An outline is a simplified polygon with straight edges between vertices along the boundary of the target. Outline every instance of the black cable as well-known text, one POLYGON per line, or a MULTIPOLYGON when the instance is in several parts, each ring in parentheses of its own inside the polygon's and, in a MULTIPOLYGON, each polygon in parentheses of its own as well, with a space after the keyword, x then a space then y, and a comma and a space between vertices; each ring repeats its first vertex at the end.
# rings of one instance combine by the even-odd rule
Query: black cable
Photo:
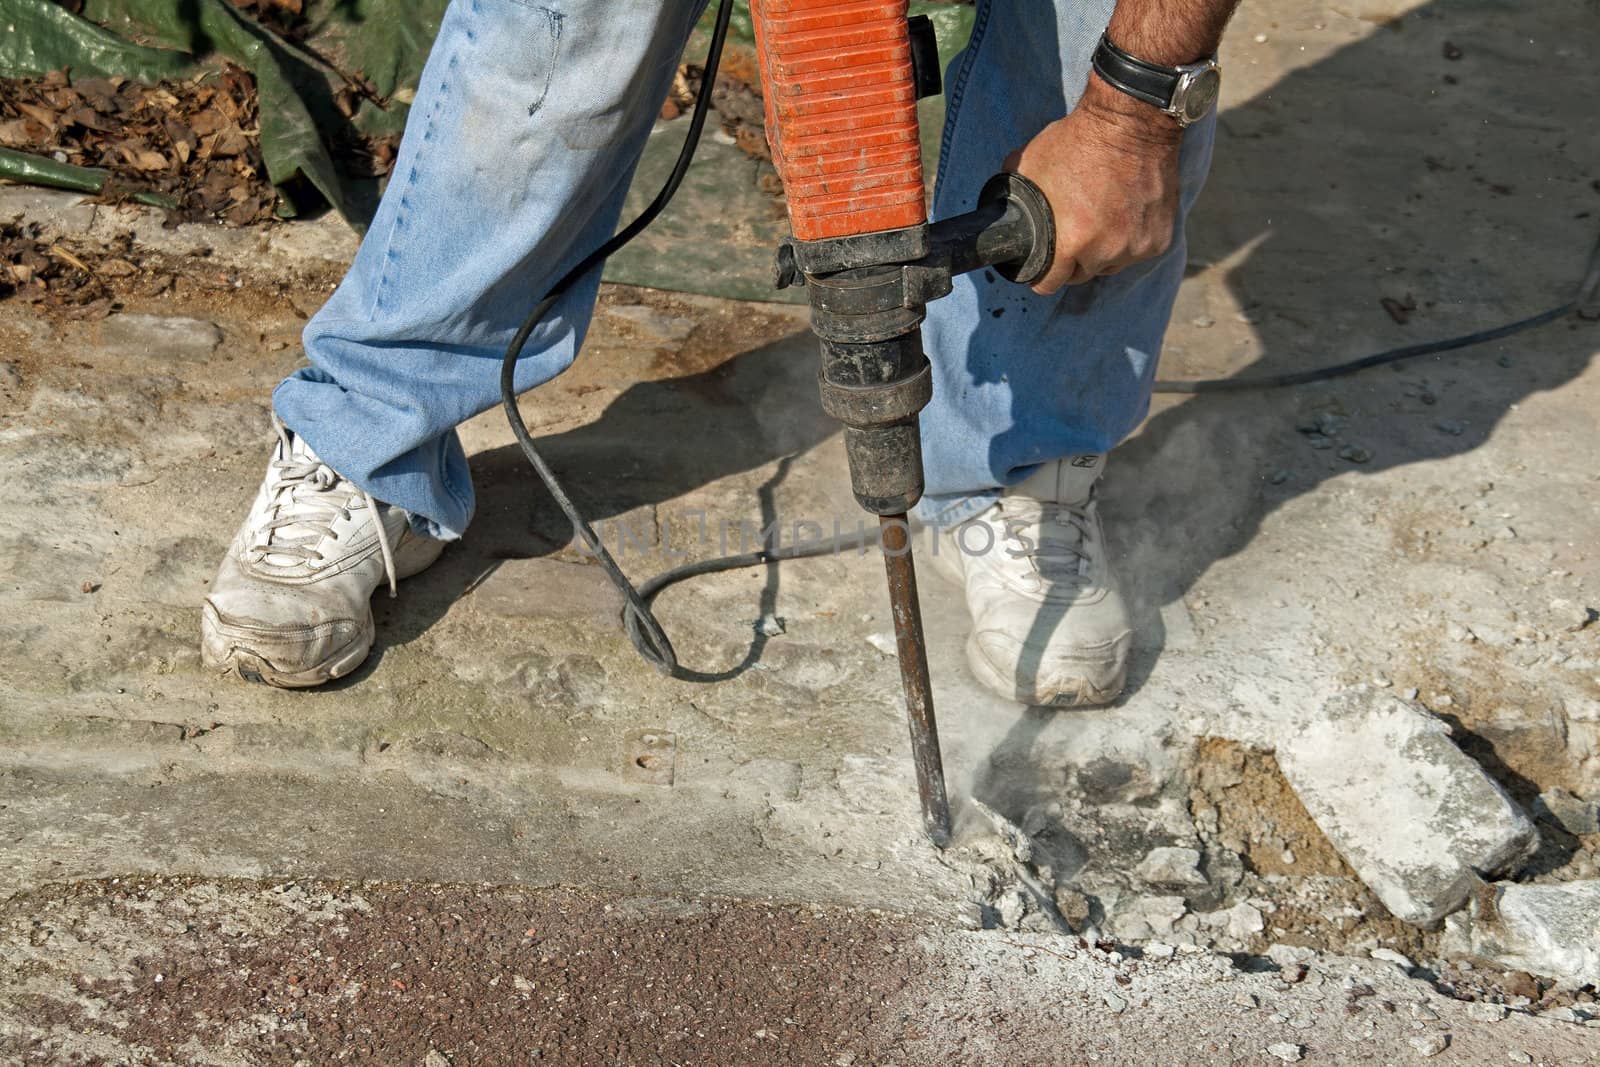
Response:
POLYGON ((1600 238, 1590 252, 1584 279, 1571 301, 1538 314, 1497 327, 1442 340, 1394 348, 1346 362, 1305 371, 1263 376, 1185 381, 1157 380, 1152 391, 1160 393, 1191 394, 1294 386, 1344 376, 1366 369, 1412 358, 1454 350, 1499 339, 1558 320, 1587 305, 1600 287, 1600 238))
POLYGON ((732 12, 732 0, 721 0, 709 45, 699 93, 686 138, 670 176, 651 203, 634 220, 569 270, 531 311, 508 346, 502 361, 500 381, 502 406, 520 448, 574 528, 575 535, 587 546, 625 599, 624 618, 627 631, 638 652, 659 671, 670 676, 680 673, 675 651, 649 606, 650 599, 665 586, 692 576, 817 555, 866 544, 876 538, 867 537, 778 550, 767 550, 686 565, 657 576, 640 589, 634 588, 591 525, 579 511, 536 446, 516 406, 514 369, 530 335, 549 311, 573 285, 646 228, 659 215, 677 191, 691 163, 706 120, 732 12))

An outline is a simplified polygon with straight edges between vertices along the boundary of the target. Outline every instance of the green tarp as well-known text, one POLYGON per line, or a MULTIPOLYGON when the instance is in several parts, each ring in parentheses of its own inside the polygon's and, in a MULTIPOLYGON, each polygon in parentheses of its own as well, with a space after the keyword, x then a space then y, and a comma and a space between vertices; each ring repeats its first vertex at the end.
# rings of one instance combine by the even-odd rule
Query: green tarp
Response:
POLYGON ((406 87, 413 88, 447 0, 311 0, 305 12, 310 33, 298 45, 277 35, 224 0, 86 0, 79 18, 50 0, 4 0, 6 30, 0 40, 0 76, 34 75, 65 67, 75 76, 124 76, 146 82, 192 75, 225 58, 253 72, 259 100, 262 156, 269 176, 284 198, 284 214, 293 214, 307 182, 348 219, 360 224, 370 213, 371 197, 339 174, 327 150, 327 134, 346 122, 372 135, 397 131, 404 126, 406 87), (365 98, 348 118, 334 103, 339 90, 355 77, 363 77, 386 106, 365 98))
MULTIPOLYGON (((123 76, 145 82, 194 75, 228 59, 254 73, 259 99, 262 156, 270 179, 281 193, 280 214, 292 215, 304 205, 307 184, 358 227, 368 220, 375 201, 373 183, 341 176, 327 148, 342 127, 378 136, 401 131, 426 55, 448 0, 305 0, 299 41, 286 40, 225 0, 85 0, 80 18, 51 0, 0 0, 0 77, 35 75, 66 67, 74 76, 123 76)), ((757 164, 729 146, 706 143, 676 203, 642 242, 615 259, 608 275, 617 280, 748 297, 770 296, 770 251, 786 228, 770 197, 756 188, 757 164)), ((675 156, 684 123, 673 123, 650 139, 629 206, 646 203, 675 156)), ((917 0, 911 10, 932 16, 946 62, 970 33, 970 6, 917 0)), ((731 48, 753 46, 747 3, 736 0, 731 48)), ((941 101, 923 101, 923 122, 930 158, 943 115, 941 101)), ((690 62, 704 55, 711 10, 685 53, 690 62)))

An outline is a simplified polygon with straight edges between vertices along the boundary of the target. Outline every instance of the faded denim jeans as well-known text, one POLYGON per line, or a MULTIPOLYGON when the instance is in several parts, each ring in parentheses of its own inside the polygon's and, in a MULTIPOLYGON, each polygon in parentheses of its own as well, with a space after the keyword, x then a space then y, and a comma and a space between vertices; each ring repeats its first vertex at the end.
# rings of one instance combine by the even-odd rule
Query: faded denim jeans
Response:
MULTIPOLYGON (((499 359, 528 308, 575 263, 614 232, 632 174, 703 0, 452 0, 425 68, 389 186, 348 275, 303 333, 310 364, 274 391, 274 410, 332 467, 378 499, 411 511, 420 530, 444 537, 460 537, 473 515, 473 490, 456 425, 499 402, 499 359)), ((1181 216, 1171 250, 1158 259, 1046 298, 980 271, 957 279, 953 293, 931 305, 923 336, 934 368, 934 398, 922 417, 928 496, 920 507, 924 518, 959 522, 1044 460, 1111 449, 1141 422, 1185 258, 1181 216)), ((1008 154, 1075 105, 1115 0, 979 0, 973 37, 946 75, 947 119, 936 190, 935 217, 969 211, 981 186, 1008 154)), ((598 289, 598 270, 567 292, 530 339, 515 376, 519 391, 531 389, 567 369, 582 343, 598 289)), ((1213 123, 1191 127, 1183 145, 1183 211, 1188 213, 1209 165, 1213 123)))

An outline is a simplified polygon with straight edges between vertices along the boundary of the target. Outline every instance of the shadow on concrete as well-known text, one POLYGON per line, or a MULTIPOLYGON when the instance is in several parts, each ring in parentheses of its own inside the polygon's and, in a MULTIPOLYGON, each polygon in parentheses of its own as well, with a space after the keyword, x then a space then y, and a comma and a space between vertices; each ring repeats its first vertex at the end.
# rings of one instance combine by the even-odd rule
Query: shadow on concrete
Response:
MULTIPOLYGON (((1499 0, 1427 5, 1224 111, 1220 120, 1212 177, 1188 228, 1195 269, 1225 263, 1227 289, 1250 316, 1253 338, 1228 357, 1235 375, 1274 374, 1333 363, 1382 348, 1481 329, 1567 300, 1596 226, 1594 146, 1584 136, 1587 103, 1564 87, 1589 77, 1581 62, 1594 48, 1559 49, 1559 33, 1536 49, 1511 52, 1503 42, 1525 38, 1527 9, 1499 0), (1412 307, 1404 324, 1393 320, 1383 301, 1412 307)), ((1594 328, 1569 320, 1505 342, 1295 389, 1205 395, 1159 409, 1111 462, 1103 509, 1141 635, 1124 701, 1139 693, 1168 642, 1161 609, 1179 601, 1212 564, 1245 548, 1276 508, 1335 479, 1456 456, 1484 445, 1507 412, 1529 394, 1558 387, 1585 371, 1593 354, 1594 328), (1318 451, 1298 428, 1322 412, 1342 424, 1332 448, 1318 451), (1362 463, 1338 456, 1345 443, 1369 455, 1362 463)), ((811 341, 801 335, 737 356, 714 370, 631 386, 592 423, 540 439, 544 450, 591 519, 613 518, 812 448, 836 430, 817 405, 811 341)), ((480 515, 465 542, 409 586, 404 611, 382 611, 379 648, 357 679, 380 662, 382 646, 405 643, 425 630, 503 558, 555 553, 570 540, 562 518, 513 447, 473 456, 480 515)), ((1062 786, 1042 736, 1045 712, 1029 711, 995 747, 975 784, 974 795, 1015 819, 1062 786)), ((775 606, 779 574, 771 569, 756 614, 775 606)), ((1183 358, 1169 350, 1163 377, 1183 376, 1183 358)), ((1572 28, 1600 46, 1600 20, 1572 28)), ((738 667, 728 677, 760 658, 759 637, 738 667)))
MULTIPOLYGON (((633 384, 610 403, 598 419, 567 431, 538 437, 539 446, 583 515, 600 530, 613 552, 618 545, 601 524, 675 499, 722 478, 776 464, 775 471, 756 492, 762 529, 779 518, 775 494, 787 477, 796 456, 809 451, 837 431, 836 424, 822 412, 815 383, 816 345, 808 331, 739 355, 708 370, 633 384)), ((566 550, 573 539, 570 526, 517 447, 509 444, 470 457, 478 509, 467 535, 426 572, 407 582, 403 607, 389 611, 381 594, 374 602, 379 622, 378 642, 367 664, 340 684, 355 684, 378 666, 384 647, 404 644, 421 635, 504 560, 548 556, 566 550)), ((759 659, 768 638, 757 632, 745 654, 735 666, 689 678, 709 682, 736 677, 759 659)), ((636 585, 671 565, 654 553, 643 559, 623 557, 620 563, 636 585)), ((776 610, 781 568, 769 566, 754 617, 776 610)), ((530 406, 552 403, 534 392, 530 406)))
MULTIPOLYGON (((1191 273, 1222 263, 1228 290, 1250 317, 1253 342, 1236 348, 1226 369, 1188 362, 1168 345, 1162 378, 1277 374, 1335 363, 1389 347, 1457 335, 1534 313, 1571 299, 1600 219, 1600 155, 1586 129, 1585 105, 1562 90, 1600 43, 1600 19, 1570 3, 1544 27, 1529 25, 1526 6, 1483 0, 1471 4, 1429 4, 1222 112, 1211 178, 1188 227, 1191 273), (1400 305, 1403 325, 1390 316, 1385 299, 1400 305)), ((1247 547, 1275 509, 1340 477, 1367 475, 1471 452, 1488 441, 1507 412, 1533 393, 1558 388, 1586 370, 1596 347, 1596 326, 1571 318, 1506 341, 1289 390, 1208 394, 1163 407, 1110 460, 1102 511, 1140 635, 1124 700, 1135 698, 1169 642, 1161 610, 1180 601, 1211 565, 1247 547), (1342 425, 1330 448, 1318 451, 1302 428, 1323 412, 1342 425), (1339 455, 1347 444, 1370 456, 1360 463, 1339 455)), ((1046 798, 1058 760, 1027 715, 996 746, 975 787, 976 796, 1015 819, 1046 798)), ((1223 334, 1225 322, 1201 335, 1180 317, 1170 335, 1209 340, 1223 334)), ((1489 748, 1474 753, 1492 774, 1503 765, 1489 748)), ((1181 299, 1178 314, 1199 317, 1181 299)))

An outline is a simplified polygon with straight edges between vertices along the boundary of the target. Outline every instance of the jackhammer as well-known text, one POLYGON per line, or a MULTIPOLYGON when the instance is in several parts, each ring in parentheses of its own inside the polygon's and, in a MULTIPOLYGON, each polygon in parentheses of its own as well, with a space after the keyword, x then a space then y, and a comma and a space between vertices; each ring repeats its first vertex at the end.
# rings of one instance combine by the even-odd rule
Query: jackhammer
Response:
MULTIPOLYGON (((1018 174, 1000 173, 985 184, 973 212, 928 223, 916 101, 941 90, 932 22, 907 16, 908 0, 751 0, 770 147, 787 199, 792 235, 777 250, 776 285, 806 287, 822 356, 819 377, 823 408, 842 423, 853 492, 862 507, 880 517, 879 541, 885 562, 923 820, 928 836, 939 848, 950 842, 951 820, 938 739, 907 515, 924 491, 918 414, 932 397, 932 376, 919 334, 927 302, 951 292, 953 276, 984 267, 1024 286, 1043 276, 1053 257, 1054 233, 1050 207, 1040 189, 1018 174)), ((766 550, 678 567, 634 589, 539 453, 515 405, 514 365, 530 333, 563 292, 649 224, 680 184, 700 135, 727 30, 731 1, 722 0, 690 129, 673 175, 646 211, 569 272, 533 310, 507 350, 501 376, 503 406, 518 443, 587 548, 625 596, 624 624, 639 653, 665 674, 683 676, 670 643, 648 604, 663 587, 695 575, 821 554, 836 545, 766 550)))
POLYGON ((778 249, 777 285, 805 285, 821 350, 819 382, 824 410, 842 423, 853 492, 860 506, 878 516, 924 825, 934 844, 945 846, 952 830, 906 516, 925 489, 918 415, 932 397, 932 374, 919 333, 927 302, 951 292, 953 276, 985 266, 1022 285, 1044 275, 1054 254, 1050 206, 1037 186, 1017 174, 999 173, 983 187, 974 211, 934 224, 927 222, 917 100, 941 91, 933 24, 925 16, 907 21, 907 0, 840 3, 836 0, 751 0, 771 153, 785 190, 792 235, 778 249))

